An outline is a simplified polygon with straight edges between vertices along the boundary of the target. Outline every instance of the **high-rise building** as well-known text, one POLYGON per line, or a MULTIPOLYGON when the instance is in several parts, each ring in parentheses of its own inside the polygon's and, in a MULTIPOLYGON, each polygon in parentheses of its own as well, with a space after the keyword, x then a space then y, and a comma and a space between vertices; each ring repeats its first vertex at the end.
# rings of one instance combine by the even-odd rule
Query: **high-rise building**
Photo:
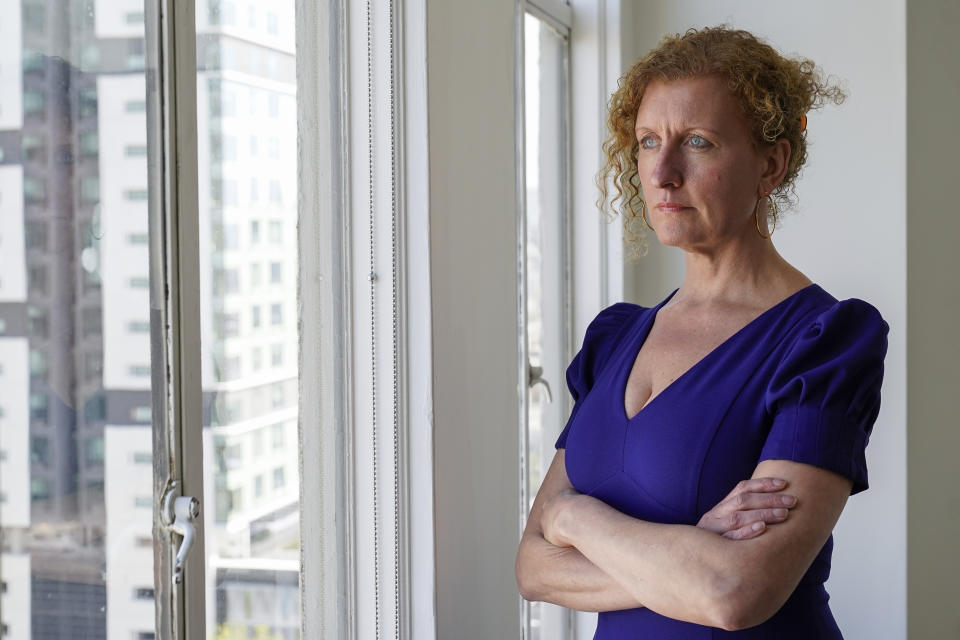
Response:
MULTIPOLYGON (((153 636, 153 493, 149 287, 148 172, 143 3, 130 0, 19 1, 0 23, 0 499, 2 622, 8 638, 147 638, 153 636)), ((296 116, 292 0, 269 4, 198 0, 198 142, 206 496, 203 511, 207 534, 208 630, 246 630, 286 638, 298 635, 299 526, 297 449, 296 194, 296 116)))

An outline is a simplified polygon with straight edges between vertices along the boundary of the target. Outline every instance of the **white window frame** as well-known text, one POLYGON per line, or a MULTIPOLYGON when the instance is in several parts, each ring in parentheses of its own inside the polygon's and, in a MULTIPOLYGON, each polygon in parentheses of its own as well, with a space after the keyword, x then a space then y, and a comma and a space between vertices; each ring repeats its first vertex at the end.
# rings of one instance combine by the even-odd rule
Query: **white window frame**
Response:
POLYGON ((426 59, 426 6, 424 1, 325 0, 297 4, 298 96, 300 196, 300 398, 303 637, 348 639, 373 638, 378 623, 381 637, 435 638, 431 314, 429 258, 426 67, 404 61, 426 59), (377 467, 377 524, 372 521, 374 460, 377 467), (371 418, 376 408, 378 448, 374 457, 371 418), (376 373, 377 402, 371 402, 371 371, 376 373), (381 561, 376 572, 371 561, 375 544, 381 561), (376 190, 369 192, 371 166, 376 190), (393 440, 394 414, 398 433, 393 440), (376 276, 371 286, 371 262, 376 276), (377 322, 371 328, 371 309, 377 322))
POLYGON ((145 3, 147 74, 147 133, 150 147, 149 168, 155 174, 150 180, 150 288, 154 505, 153 526, 157 636, 174 640, 205 637, 205 550, 202 518, 195 522, 196 535, 179 584, 173 585, 173 562, 180 540, 166 529, 162 503, 165 493, 196 498, 204 509, 203 481, 200 340, 199 247, 197 162, 195 9, 193 0, 153 0, 145 3))

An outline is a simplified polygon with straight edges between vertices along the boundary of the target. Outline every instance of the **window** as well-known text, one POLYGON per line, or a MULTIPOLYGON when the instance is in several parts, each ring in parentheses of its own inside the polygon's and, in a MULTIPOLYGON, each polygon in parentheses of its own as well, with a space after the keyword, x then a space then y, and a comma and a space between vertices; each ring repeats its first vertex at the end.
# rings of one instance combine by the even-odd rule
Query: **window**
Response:
POLYGON ((129 279, 129 287, 136 289, 145 289, 149 288, 149 277, 134 277, 129 279))
POLYGON ((31 350, 29 357, 29 365, 30 375, 34 377, 45 378, 49 369, 49 361, 47 353, 41 350, 31 350))
POLYGON ((240 289, 240 283, 239 274, 236 269, 227 269, 223 272, 224 282, 224 292, 227 294, 237 293, 240 289))
POLYGON ((102 464, 104 461, 104 441, 102 437, 94 437, 92 438, 88 438, 85 443, 85 458, 86 464, 102 464))
POLYGON ((148 243, 149 237, 147 233, 134 233, 128 235, 128 242, 131 244, 140 245, 144 245, 148 243))
POLYGON ((251 328, 259 328, 261 325, 261 307, 258 305, 256 305, 251 308, 251 328))
POLYGON ((282 305, 277 303, 271 305, 271 325, 277 326, 282 324, 283 320, 282 305))
POLYGON ((102 313, 100 308, 86 308, 82 310, 82 319, 83 333, 84 337, 98 336, 103 333, 102 322, 102 313))
POLYGON ((155 592, 153 587, 140 587, 134 589, 134 598, 138 600, 153 600, 155 596, 155 592))
POLYGON ((227 250, 235 250, 239 248, 239 229, 237 225, 233 224, 225 224, 223 228, 223 248, 227 250))
POLYGON ((278 284, 282 283, 282 264, 279 262, 271 262, 270 267, 270 280, 271 284, 278 284))
MULTIPOLYGON (((569 206, 567 199, 569 176, 568 121, 569 25, 564 16, 539 12, 525 14, 523 63, 524 85, 523 108, 525 201, 521 242, 521 311, 524 352, 520 364, 527 370, 521 441, 527 444, 521 460, 523 476, 522 492, 522 513, 527 514, 554 454, 553 445, 566 419, 563 390, 572 313, 570 287, 567 277, 569 234, 569 206)), ((545 603, 523 603, 523 636, 564 638, 570 626, 567 610, 545 603)))
POLYGON ((284 437, 284 424, 276 424, 271 427, 272 448, 275 450, 282 449, 284 445, 285 438, 284 437))
POLYGON ((271 220, 269 223, 269 238, 271 244, 281 244, 283 241, 283 235, 282 222, 278 220, 271 220))
POLYGON ((51 495, 50 484, 47 478, 43 477, 35 477, 30 480, 30 492, 32 501, 43 501, 49 499, 51 495))
MULTIPOLYGON (((45 180, 30 176, 25 176, 23 180, 24 200, 26 204, 41 206, 45 206, 47 199, 47 190, 45 180)), ((39 221, 29 221, 34 224, 43 224, 39 221)), ((29 245, 29 235, 28 237, 28 247, 29 245)))
POLYGON ((147 154, 147 146, 143 144, 129 144, 124 146, 124 154, 128 157, 145 157, 147 154))
MULTIPOLYGON (((47 227, 45 221, 35 220, 28 220, 25 224, 25 245, 27 249, 46 250, 47 246, 47 227)), ((27 182, 25 179, 24 187, 27 188, 27 182)))
POLYGON ((22 97, 22 105, 24 116, 26 117, 42 115, 45 108, 45 94, 41 92, 28 90, 23 92, 22 97))
POLYGON ((99 134, 95 131, 90 131, 79 134, 79 143, 81 155, 85 157, 96 157, 99 153, 99 134))
POLYGON ((102 372, 103 363, 102 354, 98 352, 92 352, 84 355, 84 379, 89 382, 99 379, 102 372))
POLYGON ((42 264, 33 264, 28 266, 28 288, 31 293, 36 293, 45 295, 48 291, 48 274, 46 265, 42 264))
POLYGON ((235 313, 223 313, 221 316, 221 328, 220 335, 224 338, 235 337, 239 335, 240 331, 239 315, 235 313))
POLYGON ((284 487, 285 481, 285 472, 284 468, 280 467, 273 470, 273 488, 276 490, 284 487))
POLYGON ((49 337, 49 327, 48 314, 46 310, 40 307, 29 305, 27 308, 27 325, 29 334, 34 337, 44 339, 49 337))
POLYGON ((31 462, 38 463, 44 465, 49 464, 50 458, 50 443, 49 439, 43 436, 32 436, 31 441, 30 456, 31 462))
POLYGON ((99 201, 100 195, 100 187, 99 178, 96 176, 87 176, 81 179, 81 186, 80 193, 81 199, 87 203, 94 203, 99 201))

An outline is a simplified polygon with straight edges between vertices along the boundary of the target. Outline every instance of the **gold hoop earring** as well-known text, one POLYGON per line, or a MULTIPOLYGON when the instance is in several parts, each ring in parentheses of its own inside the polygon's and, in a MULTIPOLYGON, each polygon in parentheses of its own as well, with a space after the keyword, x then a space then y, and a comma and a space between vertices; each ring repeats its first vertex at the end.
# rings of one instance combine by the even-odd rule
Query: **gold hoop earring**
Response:
POLYGON ((644 222, 648 229, 655 232, 654 228, 650 225, 647 219, 646 214, 646 205, 645 200, 641 199, 640 204, 641 202, 641 215, 644 222))
POLYGON ((764 197, 759 198, 756 206, 755 207, 755 220, 758 233, 763 239, 769 239, 775 230, 778 217, 778 208, 774 199, 770 193, 765 196, 769 201, 773 214, 773 227, 768 235, 764 236, 760 229, 759 220, 759 215, 760 205, 763 201, 764 197))

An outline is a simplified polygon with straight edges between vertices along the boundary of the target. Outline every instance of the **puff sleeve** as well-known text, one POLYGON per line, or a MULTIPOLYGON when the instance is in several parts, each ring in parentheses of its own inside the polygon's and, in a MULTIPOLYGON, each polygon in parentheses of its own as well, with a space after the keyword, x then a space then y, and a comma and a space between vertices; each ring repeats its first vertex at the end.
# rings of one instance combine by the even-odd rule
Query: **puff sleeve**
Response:
POLYGON ((592 320, 585 333, 581 349, 575 356, 566 370, 566 382, 574 401, 570 416, 555 445, 557 449, 564 448, 568 431, 581 405, 583 399, 593 386, 595 379, 607 361, 620 334, 627 324, 628 319, 640 308, 636 305, 620 302, 604 309, 592 320))
POLYGON ((853 481, 851 496, 868 488, 865 449, 880 407, 880 394, 889 327, 875 308, 862 300, 848 299, 837 303, 818 314, 814 321, 797 337, 775 369, 764 395, 765 408, 773 420, 759 459, 785 459, 810 464, 838 473, 853 481))

